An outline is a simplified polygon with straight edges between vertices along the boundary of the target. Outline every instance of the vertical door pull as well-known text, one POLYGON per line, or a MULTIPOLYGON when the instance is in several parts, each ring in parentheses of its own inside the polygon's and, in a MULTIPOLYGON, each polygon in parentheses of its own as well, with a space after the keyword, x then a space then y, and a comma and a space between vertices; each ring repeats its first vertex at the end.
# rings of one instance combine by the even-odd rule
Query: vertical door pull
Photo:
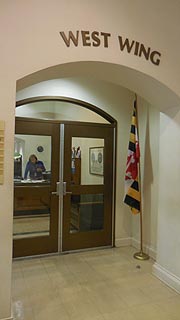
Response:
POLYGON ((63 189, 62 182, 57 182, 56 185, 56 191, 51 193, 53 194, 51 195, 54 195, 61 196, 63 192, 63 189))
POLYGON ((63 195, 72 194, 72 192, 70 192, 66 191, 67 182, 63 182, 63 195))

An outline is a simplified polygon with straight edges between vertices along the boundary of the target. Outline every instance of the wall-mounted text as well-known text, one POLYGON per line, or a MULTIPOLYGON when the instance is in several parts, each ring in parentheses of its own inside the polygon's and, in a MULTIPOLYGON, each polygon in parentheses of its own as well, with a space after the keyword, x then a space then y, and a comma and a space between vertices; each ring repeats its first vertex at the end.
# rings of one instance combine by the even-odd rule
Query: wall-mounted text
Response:
MULTIPOLYGON (((110 47, 110 42, 111 34, 106 32, 92 31, 93 32, 81 30, 82 31, 78 30, 75 32, 69 31, 66 33, 63 31, 59 32, 62 39, 67 47, 73 46, 78 47, 78 46, 89 47, 100 47, 106 48, 110 47)), ((157 66, 159 66, 160 62, 161 54, 160 52, 144 45, 144 44, 134 40, 130 40, 129 38, 124 38, 120 35, 118 35, 117 38, 119 46, 119 50, 122 52, 125 52, 129 54, 132 54, 141 58, 143 58, 157 66)))

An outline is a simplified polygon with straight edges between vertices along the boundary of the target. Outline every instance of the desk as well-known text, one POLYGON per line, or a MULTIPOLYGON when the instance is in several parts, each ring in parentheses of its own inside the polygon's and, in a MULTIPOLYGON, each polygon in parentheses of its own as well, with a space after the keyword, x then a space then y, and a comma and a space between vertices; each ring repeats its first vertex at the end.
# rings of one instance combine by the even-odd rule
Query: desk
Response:
POLYGON ((47 181, 35 184, 31 182, 27 183, 26 183, 19 181, 20 182, 15 182, 14 189, 14 216, 24 215, 41 214, 46 214, 50 212, 50 185, 47 181))

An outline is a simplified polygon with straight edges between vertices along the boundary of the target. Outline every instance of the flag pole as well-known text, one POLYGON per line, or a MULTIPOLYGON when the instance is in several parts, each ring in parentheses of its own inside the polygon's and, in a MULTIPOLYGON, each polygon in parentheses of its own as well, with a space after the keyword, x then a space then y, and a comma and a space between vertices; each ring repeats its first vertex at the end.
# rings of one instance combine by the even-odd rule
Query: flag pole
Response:
MULTIPOLYGON (((142 209, 142 205, 141 184, 141 172, 140 159, 139 157, 139 162, 138 166, 139 166, 138 170, 139 176, 139 183, 140 201, 140 234, 140 251, 135 253, 134 256, 135 259, 142 260, 147 260, 149 259, 149 255, 143 252, 143 218, 142 209)), ((137 95, 135 94, 136 112, 137 126, 137 130, 138 136, 139 138, 139 134, 138 117, 138 112, 137 99, 137 95)))

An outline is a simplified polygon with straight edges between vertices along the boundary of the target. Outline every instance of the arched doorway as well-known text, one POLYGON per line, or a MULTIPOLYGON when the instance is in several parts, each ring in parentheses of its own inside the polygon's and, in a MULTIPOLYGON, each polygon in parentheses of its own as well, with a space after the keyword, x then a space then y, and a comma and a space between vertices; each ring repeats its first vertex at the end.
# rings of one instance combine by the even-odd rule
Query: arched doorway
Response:
POLYGON ((16 117, 15 148, 15 162, 16 168, 15 172, 14 221, 14 253, 15 257, 76 250, 87 248, 112 246, 114 242, 113 222, 114 218, 114 173, 115 149, 116 121, 105 112, 90 104, 73 99, 62 97, 38 97, 17 102, 17 107, 34 103, 53 101, 58 101, 84 107, 98 114, 104 119, 105 123, 72 122, 68 121, 34 119, 26 117, 16 117), (45 163, 41 178, 25 174, 27 167, 26 162, 29 154, 38 155, 39 162, 45 163))
MULTIPOLYGON (((158 110, 162 111, 162 113, 167 113, 173 120, 174 114, 173 107, 179 106, 179 97, 168 87, 164 83, 166 82, 160 82, 156 79, 146 74, 130 68, 107 63, 84 62, 85 67, 83 71, 86 76, 94 74, 101 79, 108 78, 109 81, 119 85, 120 84, 133 91, 138 93, 139 96, 143 97, 158 110), (167 109, 171 107, 171 111, 167 109)), ((151 186, 154 196, 151 193, 148 185, 149 173, 149 166, 146 162, 145 168, 147 189, 145 187, 144 199, 148 206, 148 219, 154 224, 146 223, 145 229, 147 229, 145 235, 147 238, 147 243, 153 255, 152 256, 156 258, 156 250, 157 246, 156 235, 158 204, 158 200, 156 201, 159 191, 157 187, 158 183, 158 175, 155 173, 158 172, 158 165, 159 161, 158 156, 159 150, 161 151, 160 158, 162 161, 163 157, 162 151, 159 148, 158 142, 159 138, 159 127, 154 128, 154 124, 160 124, 162 130, 164 129, 163 120, 161 124, 157 114, 157 117, 151 119, 154 120, 151 124, 153 129, 148 134, 143 136, 153 135, 149 138, 153 141, 153 150, 151 149, 154 159, 150 156, 147 146, 151 148, 150 144, 146 144, 145 147, 147 149, 145 162, 153 160, 153 163, 150 163, 151 173, 151 177, 156 178, 150 180, 151 186)), ((138 244, 138 228, 134 223, 131 228, 128 224, 128 214, 125 218, 125 213, 119 201, 119 204, 116 208, 116 221, 119 219, 121 223, 123 218, 125 222, 123 225, 126 228, 120 230, 122 235, 127 235, 127 238, 121 239, 117 239, 117 234, 121 233, 117 232, 116 235, 116 243, 119 240, 126 244, 130 244, 128 236, 132 230, 135 235, 134 239, 132 238, 133 243, 136 247, 138 244), (120 220, 118 210, 121 209, 122 219, 120 220), (126 231, 130 230, 129 234, 126 231)), ((19 90, 23 89, 30 85, 49 79, 53 79, 54 76, 53 71, 54 68, 47 69, 31 75, 24 78, 19 81, 18 86, 19 90)), ((63 71, 61 74, 62 77, 67 75, 65 71, 69 64, 69 74, 75 70, 71 67, 74 63, 71 63, 66 65, 58 66, 55 78, 57 79, 61 71, 63 71)), ((75 74, 77 75, 80 69, 81 62, 76 63, 77 67, 75 74)), ((121 193, 123 182, 120 182, 121 189, 120 187, 119 189, 121 193)), ((122 165, 119 163, 117 170, 122 165)), ((161 220, 164 220, 164 214, 161 220)), ((43 95, 41 91, 39 95, 43 95)), ((122 181, 122 177, 118 176, 122 181)), ((73 96, 76 97, 76 92, 73 96)), ((166 118, 165 120, 165 126, 166 124, 166 118)), ((125 149, 123 149, 122 155, 125 149)), ((91 102, 92 100, 87 99, 91 102)), ((146 220, 147 215, 145 215, 146 220)), ((162 169, 161 172, 162 177, 162 169)))

